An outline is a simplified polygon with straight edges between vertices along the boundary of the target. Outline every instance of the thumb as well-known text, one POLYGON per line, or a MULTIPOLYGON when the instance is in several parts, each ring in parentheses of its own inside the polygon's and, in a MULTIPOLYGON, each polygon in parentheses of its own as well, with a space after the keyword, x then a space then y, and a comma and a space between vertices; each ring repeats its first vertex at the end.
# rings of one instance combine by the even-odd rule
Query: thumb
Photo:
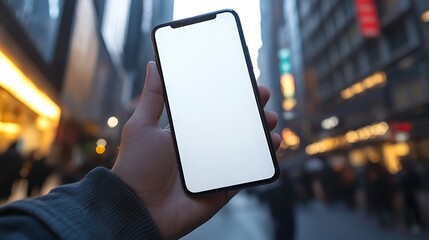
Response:
POLYGON ((143 126, 157 125, 163 110, 164 102, 161 80, 158 71, 157 67, 155 62, 150 61, 147 66, 147 70, 146 77, 142 93, 137 107, 132 117, 137 117, 143 126))

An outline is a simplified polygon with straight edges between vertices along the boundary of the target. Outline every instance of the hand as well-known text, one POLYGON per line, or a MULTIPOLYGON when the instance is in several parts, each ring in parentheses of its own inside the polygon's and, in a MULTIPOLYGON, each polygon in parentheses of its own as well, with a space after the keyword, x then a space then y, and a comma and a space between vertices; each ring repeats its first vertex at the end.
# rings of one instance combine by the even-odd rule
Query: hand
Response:
MULTIPOLYGON (((163 110, 164 101, 160 77, 155 62, 148 62, 145 84, 139 103, 134 113, 125 125, 122 134, 122 140, 118 156, 112 171, 128 185, 140 198, 151 215, 163 236, 167 239, 178 238, 188 233, 209 219, 227 203, 237 192, 218 193, 196 198, 190 198, 184 191, 182 186, 172 138, 169 128, 163 129, 159 127, 158 122, 163 110)), ((270 131, 274 128, 277 122, 277 115, 273 112, 265 112, 270 131)), ((264 87, 259 87, 259 91, 264 107, 269 98, 269 90, 264 87)), ((270 134, 276 150, 280 144, 280 136, 275 133, 270 134)))

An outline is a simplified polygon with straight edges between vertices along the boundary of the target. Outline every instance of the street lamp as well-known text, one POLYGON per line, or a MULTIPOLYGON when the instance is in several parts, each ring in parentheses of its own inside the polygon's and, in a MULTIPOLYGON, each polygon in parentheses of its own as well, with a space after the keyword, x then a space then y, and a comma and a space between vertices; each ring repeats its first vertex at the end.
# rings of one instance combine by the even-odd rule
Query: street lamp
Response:
POLYGON ((109 118, 107 122, 108 127, 110 128, 114 128, 118 125, 119 121, 118 118, 117 118, 113 116, 109 118))

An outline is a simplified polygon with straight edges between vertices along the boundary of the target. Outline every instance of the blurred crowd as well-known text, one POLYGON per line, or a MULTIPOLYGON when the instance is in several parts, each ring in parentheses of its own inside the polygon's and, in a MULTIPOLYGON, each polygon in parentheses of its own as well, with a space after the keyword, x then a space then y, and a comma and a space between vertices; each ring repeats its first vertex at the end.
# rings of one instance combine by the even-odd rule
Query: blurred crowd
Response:
MULTIPOLYGON (((87 156, 81 153, 76 153, 76 148, 64 146, 53 148, 51 154, 47 155, 37 150, 34 150, 23 156, 18 150, 19 140, 10 144, 8 148, 0 154, 0 203, 4 203, 11 199, 12 195, 16 192, 18 187, 23 193, 20 198, 25 197, 32 197, 42 195, 57 185, 70 183, 78 181, 88 172, 95 167, 102 166, 110 168, 113 164, 113 156, 108 154, 103 156, 95 153, 87 156)), ((16 198, 11 200, 17 200, 16 198)))
MULTIPOLYGON (((268 204, 272 217, 277 239, 294 239, 295 226, 294 211, 297 204, 305 208, 311 202, 315 200, 325 203, 328 207, 337 204, 343 204, 353 211, 364 211, 367 217, 381 227, 400 229, 413 233, 418 233, 426 230, 428 225, 428 218, 429 202, 424 200, 428 195, 428 190, 423 185, 423 180, 426 172, 418 160, 405 156, 401 161, 402 170, 395 174, 391 174, 382 163, 369 161, 362 167, 353 167, 346 161, 331 161, 322 157, 313 157, 304 161, 302 165, 292 171, 290 169, 282 171, 281 178, 272 186, 262 191, 254 191, 262 201, 268 204)), ((115 153, 102 155, 96 153, 87 155, 76 153, 76 149, 62 146, 58 148, 54 146, 49 156, 44 155, 39 151, 35 150, 24 156, 19 153, 18 148, 19 143, 14 141, 0 156, 0 203, 6 203, 16 189, 18 183, 24 181, 24 197, 35 197, 47 192, 47 181, 55 179, 55 184, 49 187, 77 181, 93 168, 99 166, 112 167, 115 153)), ((247 189, 250 194, 252 189, 247 189)))
POLYGON ((390 227, 403 229, 413 233, 417 233, 424 230, 429 219, 424 219, 425 213, 429 205, 422 196, 428 193, 422 189, 422 179, 424 172, 416 159, 405 157, 401 160, 402 170, 395 174, 390 174, 382 163, 369 161, 366 165, 355 169, 346 162, 332 164, 326 159, 320 157, 308 159, 295 178, 295 185, 297 200, 305 206, 311 199, 317 199, 329 205, 335 204, 340 202, 344 203, 351 209, 357 209, 364 210, 369 218, 373 219, 381 227, 390 227))
POLYGON ((401 161, 402 170, 394 174, 390 173, 382 163, 368 161, 365 165, 358 167, 352 167, 348 161, 337 161, 321 157, 313 157, 307 159, 298 166, 283 169, 281 177, 274 185, 266 189, 254 191, 251 189, 247 191, 255 194, 269 207, 274 225, 275 239, 295 239, 296 225, 296 213, 297 207, 311 210, 314 201, 319 201, 325 204, 327 208, 342 205, 351 212, 360 213, 371 222, 378 227, 411 234, 424 234, 428 231, 429 211, 429 192, 424 182, 428 166, 421 165, 426 161, 419 161, 410 157, 404 157, 401 161))

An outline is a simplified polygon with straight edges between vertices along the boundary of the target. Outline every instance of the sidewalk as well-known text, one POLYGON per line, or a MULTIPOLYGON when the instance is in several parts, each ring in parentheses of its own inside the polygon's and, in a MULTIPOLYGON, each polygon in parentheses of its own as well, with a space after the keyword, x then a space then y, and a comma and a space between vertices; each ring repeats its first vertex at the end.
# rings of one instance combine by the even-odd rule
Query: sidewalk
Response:
POLYGON ((391 240, 400 240, 429 239, 429 235, 423 233, 414 235, 391 228, 381 228, 374 219, 367 216, 364 212, 357 210, 350 210, 344 205, 337 204, 329 207, 315 200, 306 207, 300 206, 296 208, 297 212, 296 217, 297 229, 296 240, 305 240, 316 239, 325 240, 338 239, 359 240, 363 239, 368 240, 378 240, 382 239, 391 240))
POLYGON ((243 239, 248 240, 259 240, 272 239, 271 226, 272 226, 270 216, 266 207, 260 204, 259 200, 257 198, 242 191, 236 196, 222 209, 211 219, 207 222, 186 236, 181 239, 186 240, 195 240, 199 239, 210 240, 216 240, 220 239, 225 240, 239 240, 243 239))
MULTIPOLYGON (((364 211, 360 210, 350 210, 345 205, 339 204, 328 206, 318 201, 312 201, 307 206, 297 205, 295 208, 295 239, 298 240, 334 240, 338 239, 357 240, 412 240, 429 239, 429 232, 423 232, 419 234, 411 234, 392 227, 381 228, 377 223, 375 219, 368 217, 364 211)), ((263 205, 256 196, 247 193, 243 191, 236 196, 210 220, 186 236, 181 239, 186 240, 202 239, 209 240, 221 239, 226 240, 268 240, 273 239, 272 222, 267 206, 263 205)), ((17 200, 25 197, 26 181, 19 181, 14 187, 13 195, 10 197, 9 201, 17 200)), ((58 180, 56 176, 51 176, 42 190, 42 194, 47 192, 54 186, 58 185, 58 180)), ((427 212, 427 205, 422 206, 423 212, 427 212)), ((421 199, 425 202, 427 198, 421 199)))
MULTIPOLYGON (((412 240, 429 239, 429 233, 412 234, 393 228, 382 228, 377 224, 376 220, 367 216, 365 212, 357 210, 350 210, 344 205, 340 204, 336 204, 329 207, 318 201, 313 201, 305 207, 299 205, 295 209, 295 219, 296 223, 295 240, 334 240, 338 239, 357 240, 412 240)), ((272 230, 272 223, 267 208, 263 205, 254 197, 243 192, 241 192, 225 207, 209 221, 182 239, 184 240, 205 239, 210 240, 214 239, 237 240, 266 240, 273 239, 272 230)))

